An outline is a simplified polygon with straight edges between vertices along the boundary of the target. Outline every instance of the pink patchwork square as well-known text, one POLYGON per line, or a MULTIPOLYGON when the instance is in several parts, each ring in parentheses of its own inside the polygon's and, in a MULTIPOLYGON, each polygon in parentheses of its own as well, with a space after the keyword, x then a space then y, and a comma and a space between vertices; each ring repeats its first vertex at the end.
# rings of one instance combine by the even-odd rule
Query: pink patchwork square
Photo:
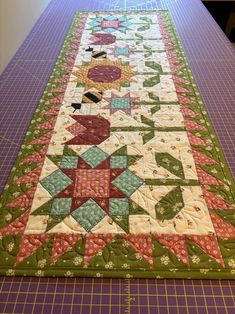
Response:
POLYGON ((88 131, 86 130, 88 129, 79 123, 77 122, 73 124, 67 128, 66 128, 69 132, 75 136, 77 136, 79 134, 83 134, 86 132, 84 131, 88 131))
POLYGON ((120 25, 120 21, 118 20, 109 20, 111 21, 107 20, 103 20, 101 23, 101 28, 112 28, 117 29, 119 26, 120 25))
POLYGON ((76 171, 75 184, 74 193, 74 197, 100 197, 102 198, 109 197, 110 174, 110 169, 79 169, 76 171))

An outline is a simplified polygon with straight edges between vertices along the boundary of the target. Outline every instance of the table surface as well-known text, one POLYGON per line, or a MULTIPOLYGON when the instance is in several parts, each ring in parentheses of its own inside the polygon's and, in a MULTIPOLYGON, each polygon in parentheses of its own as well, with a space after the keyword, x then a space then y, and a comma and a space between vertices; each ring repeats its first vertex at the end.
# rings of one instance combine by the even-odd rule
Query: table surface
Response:
MULTIPOLYGON (((184 49, 203 99, 210 116, 227 161, 235 178, 235 143, 234 120, 235 90, 234 86, 235 78, 235 60, 234 49, 218 26, 203 5, 200 0, 156 0, 152 1, 134 0, 52 0, 0 78, 0 191, 4 188, 7 179, 13 166, 23 139, 56 60, 74 15, 77 10, 141 9, 139 10, 167 9, 171 12, 184 49)), ((235 281, 223 280, 168 280, 120 279, 62 278, 0 277, 0 313, 122 313, 234 313, 235 281)))

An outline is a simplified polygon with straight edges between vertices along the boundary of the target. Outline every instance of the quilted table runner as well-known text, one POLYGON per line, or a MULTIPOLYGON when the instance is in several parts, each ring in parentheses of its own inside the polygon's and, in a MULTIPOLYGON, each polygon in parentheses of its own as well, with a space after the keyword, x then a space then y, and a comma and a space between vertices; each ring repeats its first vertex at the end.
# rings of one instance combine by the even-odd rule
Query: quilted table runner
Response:
POLYGON ((235 278, 235 210, 232 180, 197 89, 168 11, 126 12, 79 12, 75 17, 44 93, 40 101, 1 199, 0 210, 0 275, 125 277, 164 278, 235 278))

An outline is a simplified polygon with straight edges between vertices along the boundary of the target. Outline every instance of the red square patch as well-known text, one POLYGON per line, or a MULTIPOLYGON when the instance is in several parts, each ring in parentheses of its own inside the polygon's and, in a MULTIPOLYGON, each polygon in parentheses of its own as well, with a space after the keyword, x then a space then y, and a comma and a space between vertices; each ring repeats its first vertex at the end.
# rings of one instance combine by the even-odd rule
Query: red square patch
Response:
POLYGON ((75 184, 74 193, 74 197, 109 197, 110 174, 110 169, 79 169, 76 171, 75 184))
POLYGON ((119 27, 119 25, 120 21, 116 20, 103 20, 101 24, 101 27, 104 28, 113 28, 115 29, 119 27))

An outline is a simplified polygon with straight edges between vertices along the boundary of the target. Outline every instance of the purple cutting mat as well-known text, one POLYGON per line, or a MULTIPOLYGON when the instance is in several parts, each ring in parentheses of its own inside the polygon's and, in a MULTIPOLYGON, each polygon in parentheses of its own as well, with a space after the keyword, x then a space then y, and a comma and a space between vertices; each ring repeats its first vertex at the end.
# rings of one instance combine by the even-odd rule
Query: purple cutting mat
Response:
MULTIPOLYGON (((157 0, 153 1, 139 0, 53 0, 38 21, 0 78, 0 192, 4 187, 37 104, 43 91, 72 20, 75 12, 80 9, 93 10, 126 9, 169 9, 173 17, 185 51, 195 78, 232 172, 235 178, 235 136, 232 113, 235 98, 234 79, 234 71, 235 65, 234 50, 232 46, 199 0, 157 0)), ((202 280, 150 280, 138 279, 128 280, 122 279, 44 278, 0 277, 0 313, 88 313, 92 314, 141 313, 172 313, 198 314, 209 313, 234 313, 235 281, 202 280)))

